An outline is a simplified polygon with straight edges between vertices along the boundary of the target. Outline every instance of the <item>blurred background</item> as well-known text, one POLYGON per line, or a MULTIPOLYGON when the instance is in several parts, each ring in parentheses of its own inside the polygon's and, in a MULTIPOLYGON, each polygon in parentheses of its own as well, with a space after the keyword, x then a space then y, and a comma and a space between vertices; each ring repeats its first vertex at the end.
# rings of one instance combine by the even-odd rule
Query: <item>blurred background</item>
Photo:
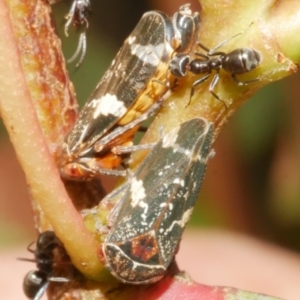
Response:
MULTIPOLYGON (((209 161, 208 169, 200 197, 188 227, 193 228, 207 228, 222 229, 249 235, 281 246, 296 252, 300 253, 300 162, 300 133, 296 128, 300 128, 299 73, 284 80, 268 86, 261 90, 252 99, 242 106, 224 127, 214 146, 216 153, 215 157, 209 161)), ((151 10, 161 10, 172 16, 185 1, 178 0, 150 1, 133 0, 129 1, 115 0, 91 0, 92 13, 89 19, 90 24, 87 34, 87 54, 80 69, 75 68, 76 62, 67 66, 81 105, 85 102, 125 39, 130 33, 144 12, 151 10)), ((22 245, 24 252, 15 256, 29 256, 25 251, 26 245, 35 239, 35 232, 25 178, 16 159, 14 151, 8 139, 5 129, 1 124, 0 152, 0 250, 6 251, 22 245)), ((71 26, 69 30, 70 38, 65 38, 63 31, 65 18, 72 1, 64 1, 53 5, 54 17, 59 34, 62 38, 62 45, 66 58, 71 57, 76 49, 78 40, 78 33, 71 26)), ((198 1, 190 1, 194 11, 199 9, 198 1)))

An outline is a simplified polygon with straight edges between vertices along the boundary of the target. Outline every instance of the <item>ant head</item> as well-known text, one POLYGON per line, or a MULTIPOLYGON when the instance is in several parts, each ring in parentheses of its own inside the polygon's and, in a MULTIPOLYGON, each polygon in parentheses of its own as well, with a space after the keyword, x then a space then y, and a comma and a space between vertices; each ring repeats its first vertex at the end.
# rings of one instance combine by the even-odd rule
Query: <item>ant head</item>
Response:
POLYGON ((39 252, 47 252, 51 253, 57 246, 62 245, 62 244, 55 234, 54 231, 46 231, 42 233, 41 233, 38 238, 36 244, 36 251, 39 252))
POLYGON ((176 77, 183 77, 185 76, 187 71, 187 67, 190 61, 190 59, 189 55, 185 54, 176 54, 171 60, 169 64, 170 73, 176 77))

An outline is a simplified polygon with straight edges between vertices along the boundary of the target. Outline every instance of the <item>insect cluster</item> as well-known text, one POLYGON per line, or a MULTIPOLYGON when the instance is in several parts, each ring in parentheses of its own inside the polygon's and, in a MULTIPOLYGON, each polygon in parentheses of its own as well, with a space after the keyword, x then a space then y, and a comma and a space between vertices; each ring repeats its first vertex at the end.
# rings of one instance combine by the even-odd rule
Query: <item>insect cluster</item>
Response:
MULTIPOLYGON (((247 84, 257 79, 245 82, 239 81, 236 76, 250 71, 258 66, 261 60, 260 52, 249 48, 240 48, 227 53, 217 51, 231 39, 228 39, 211 50, 198 41, 198 33, 200 22, 198 13, 192 13, 188 4, 181 7, 172 18, 161 12, 153 11, 144 14, 132 33, 125 41, 117 55, 83 108, 73 129, 66 138, 59 152, 58 166, 62 177, 73 180, 88 180, 104 174, 127 177, 125 183, 104 198, 102 202, 116 202, 107 219, 107 235, 98 252, 99 259, 116 278, 125 283, 136 284, 144 284, 156 282, 163 277, 174 258, 186 223, 198 197, 208 161, 210 157, 213 131, 213 123, 203 118, 194 118, 184 122, 167 133, 163 133, 158 141, 153 145, 149 145, 151 151, 133 172, 128 170, 127 159, 131 152, 145 147, 133 145, 133 139, 142 122, 158 111, 173 91, 178 88, 178 78, 185 77, 189 71, 195 75, 204 75, 195 81, 191 87, 191 102, 196 86, 207 80, 214 71, 215 73, 208 89, 215 98, 222 101, 214 90, 218 82, 221 69, 231 74, 233 79, 240 85, 247 84)), ((40 253, 51 254, 55 242, 50 245, 38 246, 34 254, 39 263, 38 268, 43 277, 43 288, 49 284, 52 271, 45 270, 46 263, 38 257, 40 253)), ((24 281, 29 283, 28 292, 33 285, 29 279, 24 281)), ((84 12, 80 18, 85 19, 84 12)))

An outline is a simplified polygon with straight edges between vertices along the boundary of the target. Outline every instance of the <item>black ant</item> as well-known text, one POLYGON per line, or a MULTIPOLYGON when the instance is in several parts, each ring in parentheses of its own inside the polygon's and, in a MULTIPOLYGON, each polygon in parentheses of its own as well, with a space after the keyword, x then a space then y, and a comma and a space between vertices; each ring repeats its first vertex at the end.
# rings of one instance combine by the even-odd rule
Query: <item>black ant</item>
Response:
POLYGON ((64 247, 53 231, 45 231, 39 235, 36 244, 36 250, 31 250, 32 242, 27 248, 28 251, 34 254, 34 259, 21 258, 18 260, 36 262, 37 270, 32 270, 27 273, 24 278, 23 283, 23 290, 26 296, 30 299, 39 300, 42 296, 46 290, 48 286, 51 281, 56 282, 67 282, 71 280, 63 277, 52 277, 53 271, 54 257, 53 250, 58 247, 64 247))
POLYGON ((211 50, 199 42, 197 44, 200 48, 206 51, 206 54, 198 52, 194 53, 197 58, 191 59, 190 54, 178 54, 173 57, 169 64, 170 72, 176 77, 184 77, 188 71, 189 71, 196 75, 199 74, 207 74, 195 81, 192 86, 190 97, 190 100, 194 93, 194 88, 205 81, 209 78, 214 69, 216 72, 209 86, 209 90, 214 97, 224 103, 226 109, 227 109, 226 105, 222 99, 213 91, 219 79, 220 68, 231 74, 232 77, 239 86, 246 85, 260 79, 258 78, 243 82, 236 77, 237 74, 243 74, 252 70, 258 66, 261 61, 261 56, 259 52, 251 48, 238 48, 228 53, 217 51, 220 48, 226 44, 235 37, 241 34, 240 33, 224 41, 211 50))

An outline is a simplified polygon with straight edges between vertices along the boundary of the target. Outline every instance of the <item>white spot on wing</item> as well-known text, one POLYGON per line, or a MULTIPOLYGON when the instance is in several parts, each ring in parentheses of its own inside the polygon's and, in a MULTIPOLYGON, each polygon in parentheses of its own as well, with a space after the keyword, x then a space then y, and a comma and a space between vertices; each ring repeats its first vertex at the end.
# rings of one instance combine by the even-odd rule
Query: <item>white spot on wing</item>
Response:
POLYGON ((134 43, 136 39, 136 36, 129 36, 128 40, 128 44, 130 45, 134 43))
MULTIPOLYGON (((123 102, 118 100, 116 96, 108 93, 109 94, 106 94, 98 100, 97 106, 93 115, 93 118, 96 119, 99 115, 103 115, 106 116, 109 114, 111 114, 117 117, 119 117, 123 115, 127 110, 123 102)), ((93 99, 92 102, 94 101, 93 99)))
POLYGON ((161 54, 163 53, 165 46, 164 42, 160 44, 155 46, 153 45, 146 45, 146 46, 138 44, 132 44, 131 49, 131 54, 136 56, 145 63, 150 65, 157 66, 160 62, 161 58, 161 54))
POLYGON ((174 184, 178 184, 183 187, 184 187, 185 183, 184 185, 184 180, 179 178, 175 178, 173 182, 174 184))
POLYGON ((176 141, 178 135, 177 135, 180 128, 180 126, 179 126, 175 128, 167 134, 166 134, 162 140, 162 147, 164 148, 173 147, 176 141))
POLYGON ((187 191, 183 196, 184 200, 187 201, 189 196, 189 191, 187 191))
POLYGON ((213 149, 211 149, 208 156, 209 159, 213 158, 216 154, 215 150, 213 149))
POLYGON ((132 178, 130 187, 132 200, 131 199, 131 203, 132 207, 135 207, 138 203, 146 197, 145 189, 144 189, 142 180, 136 180, 136 178, 132 178))
POLYGON ((95 108, 96 107, 99 100, 100 99, 94 99, 87 104, 88 107, 95 108))
POLYGON ((148 208, 148 204, 146 202, 142 201, 140 201, 139 204, 140 207, 143 208, 144 208, 144 210, 142 214, 141 213, 141 217, 145 220, 147 217, 148 208))

